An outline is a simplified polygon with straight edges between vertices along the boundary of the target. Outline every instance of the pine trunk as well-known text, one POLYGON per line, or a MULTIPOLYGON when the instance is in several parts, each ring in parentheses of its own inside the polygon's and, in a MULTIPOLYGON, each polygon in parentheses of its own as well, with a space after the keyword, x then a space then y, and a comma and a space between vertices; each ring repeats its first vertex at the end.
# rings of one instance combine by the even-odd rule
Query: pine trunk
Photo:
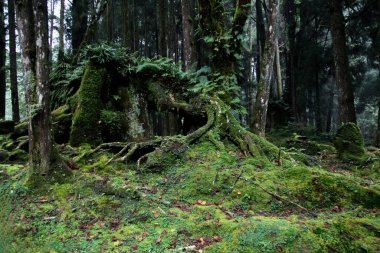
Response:
POLYGON ((338 94, 339 114, 341 123, 351 122, 356 123, 356 116, 354 102, 354 96, 349 66, 347 45, 346 40, 345 23, 343 14, 342 9, 342 0, 333 0, 331 8, 332 9, 331 18, 331 29, 333 41, 334 57, 335 62, 336 82, 338 90, 338 94))
POLYGON ((190 20, 193 20, 192 9, 192 5, 191 0, 181 0, 182 16, 183 37, 184 65, 185 70, 189 70, 189 69, 195 61, 196 57, 196 49, 193 42, 194 40, 194 31, 193 22, 190 20))
POLYGON ((12 107, 12 117, 13 121, 18 122, 20 121, 19 106, 18 92, 17 71, 17 64, 16 47, 16 43, 15 28, 16 30, 15 21, 15 11, 14 0, 8 0, 8 9, 9 31, 9 47, 10 69, 10 83, 12 107))

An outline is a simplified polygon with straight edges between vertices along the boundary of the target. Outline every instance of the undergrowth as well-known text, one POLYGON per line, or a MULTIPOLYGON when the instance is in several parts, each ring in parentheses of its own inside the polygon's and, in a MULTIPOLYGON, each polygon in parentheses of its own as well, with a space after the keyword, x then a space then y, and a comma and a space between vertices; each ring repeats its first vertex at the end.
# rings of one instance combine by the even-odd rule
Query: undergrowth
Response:
MULTIPOLYGON (((24 185, 23 180, 27 169, 21 165, 0 165, 0 194, 2 203, 0 237, 0 252, 193 252, 201 250, 205 252, 377 252, 380 246, 379 238, 380 222, 378 218, 379 196, 378 175, 373 168, 364 173, 365 169, 347 170, 336 161, 332 153, 319 158, 318 165, 310 167, 295 158, 269 161, 260 157, 247 157, 227 142, 225 151, 218 151, 213 144, 204 141, 189 148, 183 159, 175 161, 160 172, 152 173, 138 171, 134 164, 113 163, 105 165, 112 155, 106 151, 101 151, 70 165, 74 169, 72 178, 63 184, 52 185, 43 190, 33 191, 24 185), (277 199, 263 190, 276 194, 283 199, 277 199), (292 203, 297 203, 310 212, 300 209, 292 203)), ((74 149, 67 147, 63 151, 70 160, 89 150, 88 146, 74 149)))

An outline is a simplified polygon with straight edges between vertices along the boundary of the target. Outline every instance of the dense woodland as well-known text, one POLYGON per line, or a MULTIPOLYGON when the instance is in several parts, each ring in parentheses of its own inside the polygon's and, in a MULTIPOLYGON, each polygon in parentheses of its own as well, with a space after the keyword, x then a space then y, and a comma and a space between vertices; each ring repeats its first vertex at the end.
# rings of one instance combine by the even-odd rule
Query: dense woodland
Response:
POLYGON ((380 157, 380 0, 145 0, 1 0, 0 5, 0 153, 0 252, 379 252, 380 157))

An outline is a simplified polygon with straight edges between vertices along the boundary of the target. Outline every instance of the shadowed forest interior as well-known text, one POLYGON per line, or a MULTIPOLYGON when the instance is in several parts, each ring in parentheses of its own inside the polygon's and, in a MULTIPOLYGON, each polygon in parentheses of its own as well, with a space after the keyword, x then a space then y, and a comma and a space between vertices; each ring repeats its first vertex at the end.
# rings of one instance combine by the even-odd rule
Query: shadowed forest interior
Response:
POLYGON ((0 200, 0 252, 379 252, 380 157, 380 0, 374 0, 42 0, 1 0, 0 5, 0 200))

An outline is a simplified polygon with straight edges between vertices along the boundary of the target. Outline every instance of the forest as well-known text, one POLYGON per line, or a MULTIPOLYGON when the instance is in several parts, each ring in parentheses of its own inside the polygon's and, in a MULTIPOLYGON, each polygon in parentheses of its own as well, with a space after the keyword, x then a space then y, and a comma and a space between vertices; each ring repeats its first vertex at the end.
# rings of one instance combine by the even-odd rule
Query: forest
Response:
POLYGON ((0 0, 0 253, 147 252, 242 252, 380 252, 380 0, 45 0, 0 0))

